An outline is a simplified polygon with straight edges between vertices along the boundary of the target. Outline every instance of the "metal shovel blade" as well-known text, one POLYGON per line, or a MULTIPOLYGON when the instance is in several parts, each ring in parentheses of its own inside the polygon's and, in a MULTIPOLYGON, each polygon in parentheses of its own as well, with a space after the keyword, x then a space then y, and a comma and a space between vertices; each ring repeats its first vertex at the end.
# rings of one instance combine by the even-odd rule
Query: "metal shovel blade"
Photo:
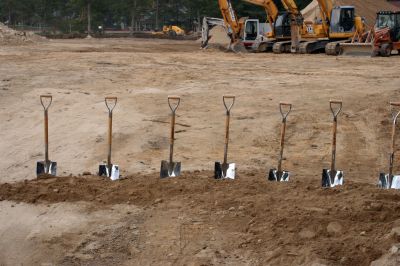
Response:
POLYGON ((323 169, 322 176, 322 187, 327 187, 327 188, 336 186, 343 185, 343 181, 344 175, 343 171, 339 170, 337 170, 332 173, 331 174, 331 170, 327 169, 323 169))
POLYGON ((38 161, 36 170, 37 176, 38 177, 41 175, 49 175, 56 176, 57 164, 57 162, 48 161, 47 166, 45 161, 38 161))
POLYGON ((175 177, 179 176, 181 172, 181 162, 171 162, 164 160, 163 159, 161 163, 160 178, 175 177))
POLYGON ((392 180, 392 184, 390 187, 389 182, 389 174, 381 173, 380 174, 378 183, 378 187, 385 189, 400 189, 400 175, 394 175, 392 180))
POLYGON ((111 167, 111 173, 109 167, 108 168, 107 164, 100 164, 99 167, 99 176, 104 176, 108 177, 112 180, 118 180, 119 178, 119 166, 117 165, 112 164, 111 167))
POLYGON ((217 179, 224 179, 226 178, 231 179, 235 179, 235 163, 226 163, 226 164, 218 162, 215 162, 215 167, 214 178, 217 179))
POLYGON ((276 169, 270 169, 268 177, 269 182, 270 181, 287 182, 288 182, 290 177, 290 172, 286 171, 277 172, 279 171, 276 169))

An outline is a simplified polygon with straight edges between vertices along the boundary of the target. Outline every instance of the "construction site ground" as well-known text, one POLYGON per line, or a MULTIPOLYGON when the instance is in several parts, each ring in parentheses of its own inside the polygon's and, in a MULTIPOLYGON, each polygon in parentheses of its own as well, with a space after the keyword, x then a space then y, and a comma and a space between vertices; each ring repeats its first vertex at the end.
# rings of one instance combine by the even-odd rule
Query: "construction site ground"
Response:
POLYGON ((400 224, 400 194, 396 191, 383 191, 376 187, 379 172, 388 170, 391 122, 389 101, 400 101, 400 56, 395 55, 390 58, 350 57, 334 57, 322 55, 233 54, 216 49, 200 50, 198 42, 151 39, 85 39, 81 40, 53 40, 36 44, 0 47, 0 147, 2 154, 0 167, 0 265, 313 265, 370 265, 382 265, 399 260, 400 224), (332 118, 329 107, 329 99, 343 99, 343 111, 338 120, 337 167, 345 172, 345 186, 333 189, 320 189, 322 168, 329 168, 332 118), (175 178, 159 180, 160 161, 168 158, 169 116, 167 95, 179 95, 183 98, 177 113, 175 160, 182 162, 183 176, 175 178), (214 161, 223 160, 224 127, 224 109, 221 96, 225 94, 236 94, 236 102, 232 110, 229 161, 237 164, 237 180, 213 180, 214 161), (106 159, 107 115, 104 96, 119 96, 114 115, 113 162, 120 166, 123 180, 113 182, 95 176, 100 162, 106 159), (49 93, 54 97, 49 111, 50 137, 50 159, 58 163, 58 178, 36 180, 35 172, 36 162, 44 158, 43 127, 43 112, 38 95, 49 93), (289 183, 270 183, 265 178, 268 169, 276 166, 279 148, 280 116, 278 106, 279 101, 293 102, 293 109, 288 118, 283 167, 293 173, 289 183))

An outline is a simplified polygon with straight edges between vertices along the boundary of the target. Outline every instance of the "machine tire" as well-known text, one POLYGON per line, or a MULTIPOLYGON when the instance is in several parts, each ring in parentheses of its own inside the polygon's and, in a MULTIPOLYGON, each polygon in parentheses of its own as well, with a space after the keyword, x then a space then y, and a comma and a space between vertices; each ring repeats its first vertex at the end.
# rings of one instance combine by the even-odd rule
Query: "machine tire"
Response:
POLYGON ((389 57, 391 54, 392 48, 390 44, 389 44, 386 43, 382 45, 380 49, 380 52, 381 56, 385 57, 389 57))
POLYGON ((168 35, 171 37, 176 37, 177 35, 175 31, 171 30, 168 32, 168 35))

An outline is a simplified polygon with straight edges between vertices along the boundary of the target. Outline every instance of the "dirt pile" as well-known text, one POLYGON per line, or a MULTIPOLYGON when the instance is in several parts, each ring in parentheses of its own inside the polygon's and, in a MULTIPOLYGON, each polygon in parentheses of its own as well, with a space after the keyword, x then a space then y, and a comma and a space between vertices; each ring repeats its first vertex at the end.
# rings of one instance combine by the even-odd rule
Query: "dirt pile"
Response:
MULTIPOLYGON (((136 205, 147 210, 149 216, 143 216, 145 226, 154 225, 161 233, 153 232, 152 239, 144 239, 150 242, 158 241, 163 242, 161 238, 168 239, 179 239, 178 251, 170 252, 176 255, 175 264, 184 264, 192 258, 199 263, 216 264, 228 261, 236 265, 251 261, 255 265, 298 265, 315 263, 349 265, 366 265, 382 256, 396 243, 400 241, 400 232, 396 231, 400 223, 400 195, 395 191, 382 191, 371 185, 347 181, 346 186, 334 189, 321 189, 319 180, 310 179, 306 180, 294 179, 285 184, 266 181, 264 172, 242 171, 235 181, 212 179, 212 172, 207 171, 199 172, 185 172, 182 177, 160 180, 157 174, 137 175, 115 182, 107 181, 99 177, 62 177, 43 180, 36 180, 0 185, 0 194, 3 199, 34 204, 50 204, 62 202, 83 202, 90 203, 93 211, 120 204, 136 205)), ((162 246, 152 252, 166 253, 162 246)), ((75 262, 82 263, 79 259, 75 257, 75 262)))
MULTIPOLYGON (((215 26, 210 30, 209 34, 211 37, 209 40, 208 44, 207 49, 217 49, 226 50, 230 43, 230 38, 229 38, 225 29, 223 26, 215 26)), ((200 39, 202 38, 198 39, 198 43, 199 43, 203 40, 200 39)))
POLYGON ((31 32, 19 31, 14 30, 1 23, 0 24, 0 45, 18 45, 31 43, 43 40, 44 38, 41 37, 31 32))
MULTIPOLYGON (((366 24, 370 27, 374 25, 376 16, 376 12, 383 10, 400 10, 399 4, 395 4, 384 0, 336 0, 334 4, 338 6, 350 5, 355 6, 356 14, 366 19, 366 24)), ((320 12, 317 1, 313 0, 306 8, 302 10, 303 15, 305 18, 305 20, 313 21, 316 17, 320 19, 320 12)))

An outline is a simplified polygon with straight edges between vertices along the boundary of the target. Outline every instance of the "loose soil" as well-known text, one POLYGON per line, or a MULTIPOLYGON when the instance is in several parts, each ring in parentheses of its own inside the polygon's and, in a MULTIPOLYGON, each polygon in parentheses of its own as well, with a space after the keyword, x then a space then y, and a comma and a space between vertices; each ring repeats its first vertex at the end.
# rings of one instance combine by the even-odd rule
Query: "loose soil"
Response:
POLYGON ((400 237, 390 232, 394 226, 400 226, 400 195, 395 191, 382 191, 371 185, 349 182, 345 186, 335 189, 320 189, 319 179, 297 179, 287 183, 267 183, 264 172, 246 172, 238 174, 237 181, 213 180, 213 172, 185 172, 181 177, 161 180, 155 175, 134 175, 117 182, 108 181, 97 176, 77 177, 62 177, 0 185, 0 193, 3 199, 37 205, 67 203, 90 204, 90 212, 122 205, 133 205, 143 210, 140 215, 125 210, 127 217, 133 217, 137 224, 133 231, 131 222, 122 221, 117 232, 124 232, 109 246, 110 236, 106 233, 99 239, 73 243, 62 235, 49 243, 47 249, 54 244, 66 246, 64 256, 58 251, 58 262, 62 265, 87 265, 110 262, 121 264, 129 262, 161 265, 172 264, 208 265, 215 264, 258 265, 297 265, 317 262, 327 264, 354 265, 367 265, 387 251, 400 237), (111 254, 103 260, 98 259, 106 247, 111 254), (131 239, 126 239, 126 234, 130 235, 131 239))

